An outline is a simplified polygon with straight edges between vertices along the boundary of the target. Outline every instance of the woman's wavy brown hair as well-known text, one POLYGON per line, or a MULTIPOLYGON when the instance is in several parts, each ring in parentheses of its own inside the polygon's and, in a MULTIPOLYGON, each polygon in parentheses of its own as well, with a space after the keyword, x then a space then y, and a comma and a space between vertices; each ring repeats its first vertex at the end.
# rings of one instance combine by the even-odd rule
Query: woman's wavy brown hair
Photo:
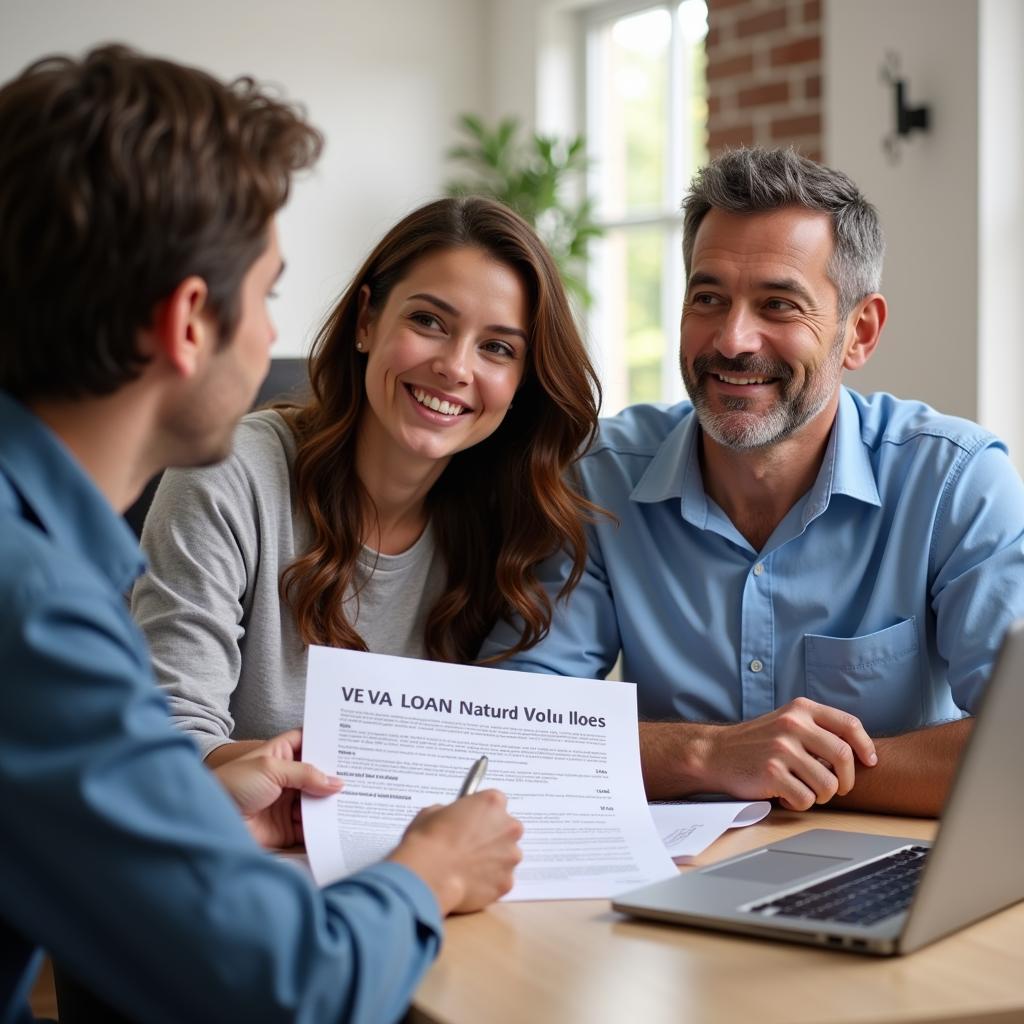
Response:
POLYGON ((434 660, 472 661, 498 618, 518 617, 523 627, 517 644, 491 662, 531 647, 548 633, 553 606, 536 574, 538 562, 564 547, 573 566, 557 597, 563 599, 581 578, 586 552, 584 525, 598 510, 568 482, 572 467, 595 435, 601 388, 577 329, 556 265, 534 231, 522 218, 498 202, 480 196, 437 200, 409 214, 378 243, 319 332, 310 355, 311 398, 306 404, 283 410, 299 442, 294 474, 296 501, 311 527, 311 547, 282 573, 282 595, 292 607, 303 642, 366 650, 366 645, 344 613, 344 598, 359 586, 356 574, 362 527, 370 500, 356 473, 356 436, 365 404, 364 359, 355 347, 360 290, 367 285, 371 310, 381 309, 395 284, 409 273, 414 263, 432 251, 463 247, 478 248, 515 271, 527 292, 529 315, 526 368, 513 404, 498 429, 482 442, 455 455, 429 493, 426 507, 447 566, 446 587, 427 618, 424 641, 427 655, 434 660))

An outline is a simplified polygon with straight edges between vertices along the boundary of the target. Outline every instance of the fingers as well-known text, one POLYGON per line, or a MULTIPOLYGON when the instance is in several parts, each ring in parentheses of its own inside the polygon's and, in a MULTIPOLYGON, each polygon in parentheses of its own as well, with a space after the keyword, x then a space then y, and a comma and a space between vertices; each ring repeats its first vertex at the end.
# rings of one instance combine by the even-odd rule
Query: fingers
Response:
POLYGON ((416 813, 407 827, 407 830, 414 829, 422 824, 443 808, 444 805, 438 804, 434 804, 423 807, 416 813))
MULTIPOLYGON (((504 792, 494 789, 487 789, 474 794, 474 798, 478 799, 504 822, 503 835, 506 841, 510 840, 517 843, 523 834, 523 826, 520 820, 507 813, 507 797, 504 792)), ((518 863, 522 856, 521 850, 515 849, 515 863, 518 863)))
POLYGON ((480 909, 507 893, 513 884, 513 873, 522 856, 518 841, 522 834, 522 824, 507 813, 505 794, 490 788, 439 808, 427 808, 413 820, 391 858, 414 870, 434 892, 443 913, 472 911, 480 909))
POLYGON ((459 799, 455 802, 470 807, 475 805, 484 809, 489 809, 493 812, 497 811, 504 812, 507 806, 507 797, 501 790, 489 788, 459 799))
POLYGON ((293 755, 295 760, 299 760, 301 755, 302 735, 302 728, 295 728, 284 732, 273 738, 270 742, 281 744, 289 749, 293 755))
POLYGON ((803 810, 849 792, 855 784, 858 760, 869 766, 877 762, 873 743, 856 716, 803 698, 798 698, 782 708, 756 719, 720 728, 711 734, 707 761, 711 766, 710 781, 726 792, 745 799, 775 797, 788 809, 803 810))
POLYGON ((271 767, 278 783, 282 788, 292 789, 314 796, 327 796, 338 792, 343 786, 342 780, 336 776, 327 775, 308 763, 280 760, 271 767))
POLYGON ((855 778, 854 757, 851 749, 845 741, 817 724, 813 709, 795 702, 780 710, 776 718, 772 758, 768 765, 769 774, 778 781, 783 790, 778 795, 797 808, 804 809, 812 803, 824 803, 838 793, 843 794, 852 788, 855 778), (787 785, 787 773, 791 774, 802 786, 787 785), (801 787, 811 792, 810 802, 806 802, 806 794, 801 792, 801 787))
POLYGON ((866 765, 877 762, 873 743, 857 718, 845 712, 799 697, 776 714, 776 724, 781 742, 791 744, 789 768, 814 794, 815 802, 824 803, 836 795, 845 795, 853 788, 856 776, 856 761, 859 757, 866 765))
POLYGON ((815 804, 824 804, 837 793, 837 781, 835 776, 818 762, 798 757, 787 763, 781 761, 769 763, 767 773, 774 794, 788 809, 806 810, 815 804))
MULTIPOLYGON (((292 729, 279 734, 267 740, 254 744, 244 753, 239 756, 238 760, 247 760, 262 757, 269 757, 292 761, 298 761, 301 757, 301 751, 302 729, 292 729)), ((252 741, 241 741, 248 744, 252 741)))
MULTIPOLYGON (((503 859, 509 872, 521 859, 522 853, 517 844, 523 834, 522 822, 508 813, 506 795, 497 789, 488 789, 460 799, 443 810, 460 814, 464 820, 472 822, 479 831, 479 838, 482 844, 491 844, 498 857, 503 859)), ((511 874, 507 883, 511 887, 511 874)))
POLYGON ((858 718, 853 715, 835 708, 824 705, 815 705, 815 720, 831 733, 848 744, 856 758, 866 766, 871 767, 877 764, 877 755, 874 744, 858 718))

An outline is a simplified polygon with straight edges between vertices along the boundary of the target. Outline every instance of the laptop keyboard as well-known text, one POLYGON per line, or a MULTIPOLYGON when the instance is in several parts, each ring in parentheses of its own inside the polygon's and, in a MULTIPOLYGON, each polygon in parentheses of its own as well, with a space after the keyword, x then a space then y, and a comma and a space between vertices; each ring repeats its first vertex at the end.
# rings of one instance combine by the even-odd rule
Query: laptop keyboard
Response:
POLYGON ((911 845, 881 859, 802 889, 749 907, 749 911, 769 916, 783 916, 861 925, 869 925, 904 910, 911 903, 929 848, 911 845))

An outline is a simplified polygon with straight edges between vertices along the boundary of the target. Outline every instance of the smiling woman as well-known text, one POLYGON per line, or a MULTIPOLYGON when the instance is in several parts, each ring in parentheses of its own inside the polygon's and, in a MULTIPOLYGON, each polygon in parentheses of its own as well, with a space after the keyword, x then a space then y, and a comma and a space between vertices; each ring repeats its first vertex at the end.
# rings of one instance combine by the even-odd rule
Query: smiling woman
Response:
POLYGON ((562 548, 572 558, 563 593, 575 586, 585 560, 584 522, 597 511, 570 484, 571 469, 595 431, 599 389, 556 268, 531 227, 502 204, 475 196, 436 201, 410 214, 387 234, 361 267, 317 336, 310 359, 311 399, 252 414, 241 422, 232 457, 220 467, 165 475, 141 538, 152 566, 133 593, 133 612, 151 644, 155 666, 178 724, 191 733, 212 765, 229 759, 257 741, 302 723, 306 645, 313 643, 438 660, 472 661, 495 623, 504 617, 520 624, 517 641, 492 661, 532 646, 548 629, 552 607, 534 571, 542 560, 562 548))
POLYGON ((360 293, 359 350, 367 355, 365 382, 368 406, 359 443, 364 465, 378 475, 411 476, 428 489, 444 469, 452 455, 486 439, 499 427, 523 378, 528 350, 526 289, 520 273, 475 246, 434 251, 420 258, 393 290, 380 310, 369 307, 370 289, 365 284, 360 293))

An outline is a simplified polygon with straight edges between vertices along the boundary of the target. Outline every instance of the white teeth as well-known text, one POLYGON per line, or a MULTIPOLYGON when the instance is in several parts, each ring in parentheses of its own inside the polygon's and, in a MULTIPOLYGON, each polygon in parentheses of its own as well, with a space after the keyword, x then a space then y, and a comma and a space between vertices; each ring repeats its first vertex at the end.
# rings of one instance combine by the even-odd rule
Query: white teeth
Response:
POLYGON ((451 403, 446 400, 439 400, 437 397, 429 395, 423 390, 416 388, 412 388, 411 391, 416 401, 436 412, 446 415, 458 415, 462 413, 464 407, 455 403, 451 403))
POLYGON ((726 383, 737 385, 763 384, 768 382, 770 378, 744 378, 730 377, 722 374, 718 374, 719 379, 726 383))

